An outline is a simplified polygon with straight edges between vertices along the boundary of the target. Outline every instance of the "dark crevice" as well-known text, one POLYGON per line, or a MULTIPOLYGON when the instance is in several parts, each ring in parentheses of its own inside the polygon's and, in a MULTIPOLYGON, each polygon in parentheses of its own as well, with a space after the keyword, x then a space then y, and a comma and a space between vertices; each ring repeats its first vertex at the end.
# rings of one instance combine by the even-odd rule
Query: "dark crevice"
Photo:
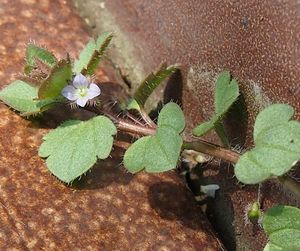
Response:
MULTIPOLYGON (((231 201, 229 197, 221 190, 217 191, 215 198, 208 197, 200 191, 200 186, 203 185, 213 184, 216 183, 221 185, 218 181, 218 176, 213 176, 205 177, 204 172, 210 169, 220 168, 212 164, 206 163, 202 164, 198 164, 185 174, 185 180, 188 187, 194 195, 198 205, 200 206, 202 210, 206 215, 218 237, 227 250, 235 251, 237 247, 235 230, 232 225, 234 219, 233 210, 233 206, 231 201), (224 193, 222 195, 219 193, 224 193)), ((229 178, 230 174, 224 172, 223 177, 229 178)), ((184 170, 189 170, 189 167, 183 167, 184 170)), ((188 163, 182 162, 182 165, 186 165, 188 163)))

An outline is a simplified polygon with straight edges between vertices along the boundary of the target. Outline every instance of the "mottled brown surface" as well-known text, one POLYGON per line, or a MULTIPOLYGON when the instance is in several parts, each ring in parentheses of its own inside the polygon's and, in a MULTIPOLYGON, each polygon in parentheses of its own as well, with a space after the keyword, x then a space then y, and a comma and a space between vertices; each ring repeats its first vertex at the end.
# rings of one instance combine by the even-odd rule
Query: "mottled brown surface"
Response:
MULTIPOLYGON (((300 75, 299 69, 300 43, 300 6, 297 0, 281 1, 261 1, 257 0, 241 1, 163 1, 159 0, 151 1, 128 0, 124 1, 90 1, 76 1, 83 16, 87 16, 91 23, 99 30, 111 29, 123 32, 118 37, 126 38, 130 46, 125 47, 134 51, 132 56, 127 55, 128 51, 124 51, 124 45, 120 43, 116 48, 121 55, 116 57, 124 57, 125 64, 119 66, 126 72, 127 63, 132 57, 136 59, 137 70, 142 69, 143 73, 130 73, 130 75, 147 73, 156 68, 160 62, 165 60, 169 63, 179 63, 183 72, 183 106, 193 124, 200 120, 208 118, 212 112, 212 96, 206 94, 211 93, 213 85, 212 80, 219 71, 226 69, 231 71, 234 76, 240 80, 242 92, 245 97, 250 115, 250 124, 258 109, 270 102, 287 102, 295 107, 298 119, 300 112, 300 87, 299 83, 300 75), (103 20, 102 16, 109 17, 103 20)), ((119 59, 114 59, 119 63, 119 59)))
MULTIPOLYGON (((105 164, 97 165, 92 172, 71 188, 62 184, 48 172, 43 161, 36 155, 43 136, 49 129, 39 129, 36 124, 23 119, 7 108, 4 104, 0 104, 0 208, 0 250, 208 250, 220 250, 221 246, 215 237, 206 218, 199 212, 184 184, 171 172, 161 175, 140 174, 135 176, 126 173, 120 165, 119 152, 105 164)), ((26 42, 31 39, 52 49, 60 56, 65 56, 67 50, 74 57, 87 40, 89 35, 86 27, 67 1, 50 0, 34 1, 36 0, 5 1, 1 0, 0 5, 0 31, 1 35, 0 50, 0 86, 3 87, 15 78, 15 74, 22 70, 24 50, 26 42)), ((102 81, 108 81, 101 70, 98 74, 102 81)))
MULTIPOLYGON (((204 0, 200 1, 162 0, 145 1, 135 0, 104 0, 100 2, 96 0, 73 0, 82 14, 99 34, 102 30, 112 30, 117 32, 119 39, 113 55, 114 62, 120 66, 124 74, 128 74, 135 88, 137 80, 142 79, 144 75, 157 67, 161 61, 167 60, 168 64, 177 63, 181 65, 182 74, 177 76, 176 83, 168 84, 168 93, 171 89, 178 96, 182 88, 182 105, 188 120, 188 129, 211 116, 213 109, 213 88, 217 73, 223 70, 230 70, 239 81, 242 95, 240 101, 230 113, 226 121, 231 141, 245 148, 251 146, 254 119, 258 111, 270 103, 282 102, 291 104, 296 110, 296 118, 300 120, 300 41, 300 4, 298 0, 274 1, 263 1, 257 0, 219 1, 204 0)), ((215 226, 222 234, 231 250, 261 250, 267 241, 261 230, 253 231, 251 225, 244 226, 244 208, 257 197, 257 186, 247 187, 238 186, 231 169, 225 164, 220 171, 207 170, 207 175, 213 176, 212 181, 221 185, 221 192, 210 209, 215 226)), ((275 203, 286 203, 292 205, 300 205, 298 201, 277 183, 267 182, 263 187, 264 210, 275 203)), ((209 139, 216 139, 212 134, 209 139)), ((152 99, 158 100, 157 96, 152 99)))
POLYGON ((42 249, 51 250, 177 250, 193 250, 200 246, 205 250, 218 250, 217 245, 210 234, 206 233, 209 229, 205 220, 195 209, 191 196, 173 173, 162 175, 150 175, 142 174, 133 177, 118 166, 120 161, 116 156, 105 165, 99 165, 79 183, 75 184, 76 189, 66 187, 51 176, 37 155, 37 147, 45 130, 29 127, 30 123, 19 118, 5 107, 1 106, 2 121, 0 131, 2 145, 0 151, 6 153, 1 156, 0 173, 1 195, 0 246, 2 250, 14 247, 24 250, 38 250, 42 249))

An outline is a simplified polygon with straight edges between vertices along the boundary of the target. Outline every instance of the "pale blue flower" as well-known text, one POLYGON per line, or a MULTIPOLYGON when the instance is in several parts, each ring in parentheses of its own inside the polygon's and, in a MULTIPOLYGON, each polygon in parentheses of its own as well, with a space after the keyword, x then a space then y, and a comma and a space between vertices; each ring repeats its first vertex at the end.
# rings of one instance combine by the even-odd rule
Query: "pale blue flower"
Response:
POLYGON ((210 185, 206 185, 200 186, 200 191, 210 197, 215 198, 215 195, 216 191, 220 189, 219 185, 215 184, 208 184, 210 185))
POLYGON ((78 106, 83 107, 85 106, 88 101, 100 95, 101 91, 99 87, 94 83, 89 83, 88 79, 83 75, 81 74, 77 74, 74 78, 72 84, 67 86, 63 88, 62 92, 61 92, 64 97, 71 101, 74 101, 78 106))

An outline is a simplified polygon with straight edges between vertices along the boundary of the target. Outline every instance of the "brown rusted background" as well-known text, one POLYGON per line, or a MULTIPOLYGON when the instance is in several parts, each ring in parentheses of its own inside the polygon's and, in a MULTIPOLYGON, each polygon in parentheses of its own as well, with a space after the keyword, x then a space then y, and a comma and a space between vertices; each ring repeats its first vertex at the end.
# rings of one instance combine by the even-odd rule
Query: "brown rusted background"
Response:
MULTIPOLYGON (((237 149, 251 147, 253 122, 257 112, 270 103, 284 102, 292 105, 296 112, 295 118, 300 119, 300 59, 300 2, 295 0, 280 1, 240 0, 235 1, 225 0, 212 1, 208 0, 197 1, 165 0, 142 1, 138 0, 105 0, 101 1, 93 0, 86 1, 73 0, 81 15, 94 30, 98 34, 105 30, 116 31, 115 48, 111 53, 114 64, 121 69, 123 77, 130 80, 133 90, 144 76, 166 60, 168 64, 179 63, 181 67, 181 73, 176 75, 166 86, 165 101, 171 98, 181 101, 188 122, 187 135, 191 134, 189 130, 199 122, 208 119, 213 111, 212 93, 216 76, 220 71, 229 70, 239 82, 241 91, 240 100, 230 112, 225 121, 232 145, 238 144, 237 149)), ((216 199, 208 209, 208 213, 230 250, 262 250, 266 240, 262 231, 246 224, 244 220, 244 211, 248 204, 257 199, 257 186, 245 187, 238 184, 227 164, 221 166, 217 164, 206 167, 205 175, 211 177, 201 182, 216 182, 222 187, 216 199)), ((267 182, 262 187, 263 208, 265 209, 276 203, 286 203, 292 205, 299 205, 299 201, 277 183, 267 182)), ((163 88, 151 100, 152 104, 163 96, 163 88)), ((216 140, 213 134, 208 138, 216 140)))
MULTIPOLYGON (((30 122, 20 117, 4 105, 0 104, 0 222, 0 250, 198 250, 222 250, 222 246, 214 234, 205 216, 201 214, 185 184, 172 172, 160 175, 141 174, 133 176, 126 173, 121 164, 119 151, 108 162, 97 164, 94 169, 72 187, 67 187, 56 179, 48 172, 43 160, 38 157, 37 152, 43 136, 48 130, 49 125, 54 126, 51 122, 41 125, 45 128, 40 128, 37 120, 30 122)), ((69 1, 57 0, 44 0, 40 1, 30 0, 1 0, 0 5, 0 31, 1 35, 0 50, 0 84, 1 88, 10 83, 22 69, 26 43, 31 39, 46 46, 62 58, 68 52, 74 57, 87 41, 89 36, 88 28, 79 17, 69 1)), ((118 77, 112 70, 112 66, 106 65, 104 71, 99 71, 97 75, 101 81, 117 81, 118 77)), ((48 115, 56 121, 61 120, 61 114, 52 113, 48 115)))
POLYGON ((212 111, 212 97, 208 94, 212 91, 213 85, 212 81, 217 73, 223 70, 230 70, 235 78, 240 81, 243 96, 246 100, 248 110, 252 116, 260 108, 271 102, 287 102, 296 108, 296 115, 299 119, 300 71, 299 57, 300 11, 299 2, 295 0, 283 1, 261 1, 257 0, 237 1, 163 1, 159 0, 151 1, 128 0, 122 1, 115 0, 105 1, 86 1, 74 0, 81 14, 96 31, 107 30, 112 30, 116 32, 116 47, 115 61, 119 63, 124 75, 128 74, 134 81, 142 79, 144 75, 156 68, 161 62, 166 60, 170 64, 177 63, 181 64, 183 88, 183 107, 190 112, 186 114, 193 124, 202 119, 207 119, 212 111), (134 66, 129 65, 134 58, 136 61, 134 66))

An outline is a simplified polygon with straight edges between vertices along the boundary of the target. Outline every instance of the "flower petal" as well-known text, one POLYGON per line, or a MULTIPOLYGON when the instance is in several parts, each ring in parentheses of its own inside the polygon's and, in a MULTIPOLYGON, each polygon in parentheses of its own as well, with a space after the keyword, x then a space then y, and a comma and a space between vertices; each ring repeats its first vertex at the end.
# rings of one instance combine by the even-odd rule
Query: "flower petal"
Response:
POLYGON ((100 95, 101 91, 99 87, 96 84, 92 83, 91 83, 89 88, 88 93, 87 95, 89 99, 92 99, 100 95))
POLYGON ((78 97, 78 95, 76 93, 76 88, 75 90, 74 86, 70 85, 66 85, 68 86, 65 86, 61 92, 62 95, 69 100, 73 101, 77 99, 78 97))
POLYGON ((84 87, 88 87, 89 83, 88 79, 82 74, 80 73, 81 74, 77 74, 74 78, 73 83, 72 83, 74 87, 78 88, 84 86, 84 87))
POLYGON ((200 191, 207 195, 208 196, 214 198, 215 196, 215 192, 220 189, 219 185, 215 184, 210 184, 208 185, 200 186, 200 191))
POLYGON ((84 96, 86 97, 80 97, 76 100, 76 104, 81 107, 84 107, 89 99, 88 96, 84 96))

